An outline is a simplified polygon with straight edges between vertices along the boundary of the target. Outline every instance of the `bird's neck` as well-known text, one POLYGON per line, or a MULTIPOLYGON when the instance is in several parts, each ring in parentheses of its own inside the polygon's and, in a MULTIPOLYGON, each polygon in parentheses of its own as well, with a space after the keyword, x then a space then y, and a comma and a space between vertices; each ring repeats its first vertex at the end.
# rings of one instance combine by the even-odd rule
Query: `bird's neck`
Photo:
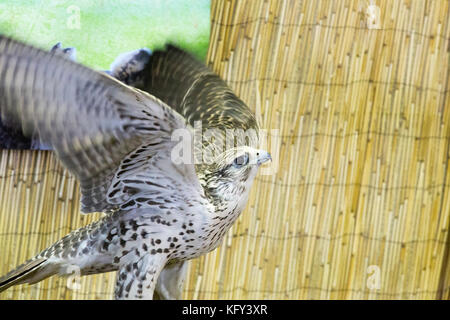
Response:
POLYGON ((222 221, 230 226, 238 217, 245 207, 247 202, 249 193, 244 186, 240 187, 236 185, 233 189, 229 190, 225 190, 217 189, 209 190, 208 194, 208 198, 211 204, 213 205, 214 211, 211 216, 217 220, 222 221))
POLYGON ((213 219, 217 221, 222 221, 221 225, 226 223, 229 227, 236 220, 245 207, 249 193, 249 189, 245 182, 231 181, 225 184, 223 180, 219 181, 214 175, 208 176, 201 176, 199 180, 204 192, 204 194, 211 206, 210 214, 213 219))

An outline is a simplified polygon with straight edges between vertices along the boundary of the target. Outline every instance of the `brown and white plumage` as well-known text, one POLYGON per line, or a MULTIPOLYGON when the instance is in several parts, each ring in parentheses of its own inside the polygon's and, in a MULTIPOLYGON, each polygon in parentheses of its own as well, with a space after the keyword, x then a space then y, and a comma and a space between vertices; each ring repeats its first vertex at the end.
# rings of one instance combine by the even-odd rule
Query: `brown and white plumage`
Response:
POLYGON ((153 52, 146 66, 141 72, 142 82, 135 84, 137 88, 141 89, 159 98, 173 108, 180 114, 185 117, 188 123, 193 127, 195 121, 201 121, 204 128, 235 129, 258 129, 258 125, 253 114, 243 101, 237 97, 224 81, 210 69, 184 51, 168 44, 165 50, 157 50, 153 52))
MULTIPOLYGON (((108 214, 99 221, 73 232, 0 280, 0 291, 19 283, 34 283, 54 274, 67 274, 73 265, 80 269, 81 275, 118 270, 115 298, 152 298, 159 277, 164 278, 183 269, 184 261, 197 257, 216 248, 228 229, 244 208, 252 182, 259 165, 271 158, 266 152, 249 147, 239 146, 217 156, 215 164, 198 166, 177 160, 172 151, 176 143, 171 138, 174 131, 181 129, 192 134, 191 121, 198 118, 213 127, 255 127, 250 111, 213 73, 176 48, 169 48, 167 52, 176 51, 177 60, 169 60, 168 64, 179 63, 179 70, 162 77, 164 63, 157 59, 162 53, 157 54, 144 72, 144 89, 173 105, 173 109, 152 95, 128 86, 105 74, 88 69, 57 54, 52 54, 0 36, 0 108, 2 120, 22 129, 26 136, 37 136, 52 147, 61 161, 80 181, 83 212, 104 211, 108 214), (176 81, 179 77, 185 86, 177 86, 176 81), (177 99, 171 100, 170 90, 177 99), (241 111, 233 112, 233 105, 241 111)), ((172 285, 169 281, 158 285, 163 296, 170 286, 178 287, 178 280, 172 285)))

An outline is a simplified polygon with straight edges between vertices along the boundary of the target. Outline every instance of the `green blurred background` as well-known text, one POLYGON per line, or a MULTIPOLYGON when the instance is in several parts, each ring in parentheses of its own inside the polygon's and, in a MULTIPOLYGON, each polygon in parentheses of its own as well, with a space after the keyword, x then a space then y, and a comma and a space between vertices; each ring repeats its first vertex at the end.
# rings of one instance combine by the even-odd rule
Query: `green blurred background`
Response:
POLYGON ((80 0, 76 1, 58 0, 0 0, 0 33, 39 47, 48 50, 56 43, 60 41, 64 47, 75 47, 77 51, 77 61, 96 69, 108 69, 113 60, 121 53, 144 47, 154 49, 162 46, 167 42, 173 43, 191 52, 200 59, 205 60, 209 41, 210 23, 210 0, 80 0))

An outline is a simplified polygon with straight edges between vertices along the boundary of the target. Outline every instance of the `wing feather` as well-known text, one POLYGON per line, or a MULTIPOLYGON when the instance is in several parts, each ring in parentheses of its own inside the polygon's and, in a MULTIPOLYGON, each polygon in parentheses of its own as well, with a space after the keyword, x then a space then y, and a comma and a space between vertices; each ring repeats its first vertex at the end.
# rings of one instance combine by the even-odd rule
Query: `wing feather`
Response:
POLYGON ((37 135, 43 142, 51 145, 62 162, 80 180, 82 195, 82 212, 102 211, 113 208, 118 204, 108 202, 107 193, 116 172, 124 158, 131 152, 140 146, 154 143, 159 144, 160 149, 167 149, 172 147, 170 136, 173 130, 186 127, 184 119, 161 101, 144 92, 132 88, 105 74, 95 71, 59 56, 33 47, 0 35, 0 108, 2 121, 20 128, 28 136, 37 135))
POLYGON ((223 80, 205 65, 186 52, 172 45, 168 45, 165 50, 158 50, 153 52, 148 63, 142 72, 143 81, 139 88, 148 92, 165 102, 186 118, 192 127, 195 121, 201 121, 203 128, 235 129, 239 128, 244 130, 251 129, 258 130, 257 122, 252 112, 244 102, 238 98, 223 80))

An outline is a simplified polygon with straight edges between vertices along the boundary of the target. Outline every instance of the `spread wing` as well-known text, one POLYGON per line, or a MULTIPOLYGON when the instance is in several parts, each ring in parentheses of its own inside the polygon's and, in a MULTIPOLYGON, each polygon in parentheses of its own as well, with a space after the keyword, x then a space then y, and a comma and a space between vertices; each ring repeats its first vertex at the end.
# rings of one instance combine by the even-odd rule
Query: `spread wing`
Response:
POLYGON ((253 114, 243 101, 238 98, 222 79, 202 63, 189 54, 169 44, 165 50, 158 50, 153 52, 148 63, 143 71, 143 84, 137 87, 148 92, 162 100, 186 118, 190 125, 194 127, 194 121, 202 121, 203 128, 238 129, 253 129, 257 131, 258 126, 253 114))
MULTIPOLYGON (((26 136, 37 135, 43 142, 51 145, 62 162, 80 180, 82 195, 82 212, 102 211, 114 208, 127 199, 127 184, 120 180, 121 175, 125 177, 129 167, 136 171, 133 154, 146 154, 147 165, 146 170, 151 170, 151 157, 156 157, 161 161, 171 161, 167 158, 174 143, 171 140, 171 133, 178 128, 186 128, 184 119, 173 110, 157 99, 145 93, 127 86, 107 75, 100 73, 58 56, 5 37, 0 36, 0 108, 2 121, 14 127, 20 127, 26 136), (115 189, 115 194, 109 194, 113 183, 115 188, 122 186, 120 190, 115 189), (150 147, 151 151, 139 149, 150 147)), ((182 169, 192 175, 196 171, 189 166, 182 169)))

